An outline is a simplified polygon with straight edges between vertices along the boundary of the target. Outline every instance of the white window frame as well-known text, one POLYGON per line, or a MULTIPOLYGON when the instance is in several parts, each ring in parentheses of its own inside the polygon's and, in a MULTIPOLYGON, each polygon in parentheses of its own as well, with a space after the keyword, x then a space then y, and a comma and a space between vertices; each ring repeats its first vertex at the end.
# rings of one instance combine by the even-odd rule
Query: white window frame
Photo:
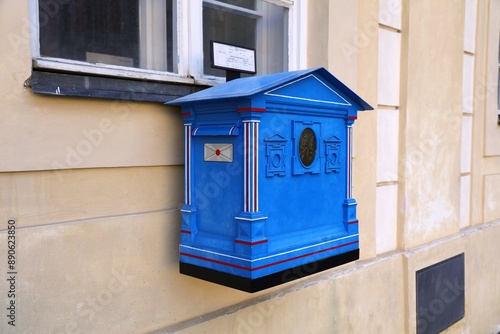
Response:
MULTIPOLYGON (((96 64, 62 58, 40 57, 38 0, 28 0, 29 17, 31 29, 31 54, 34 68, 64 71, 82 74, 90 74, 133 79, 148 80, 188 84, 216 85, 224 81, 223 78, 203 76, 203 47, 201 29, 203 0, 177 0, 177 41, 176 46, 177 56, 177 73, 149 70, 139 68, 125 67, 106 64, 96 64)), ((307 24, 307 0, 264 0, 268 2, 287 7, 289 11, 288 28, 288 70, 304 69, 307 63, 306 56, 307 34, 306 30, 307 24)))

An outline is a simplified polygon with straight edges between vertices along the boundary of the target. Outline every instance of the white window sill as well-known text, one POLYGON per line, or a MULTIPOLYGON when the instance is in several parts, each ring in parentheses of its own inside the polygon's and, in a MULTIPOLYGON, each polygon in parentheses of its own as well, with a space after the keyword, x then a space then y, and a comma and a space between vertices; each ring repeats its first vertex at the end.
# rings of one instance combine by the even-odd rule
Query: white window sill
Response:
POLYGON ((174 83, 189 84, 196 84, 195 80, 190 77, 172 73, 150 70, 97 63, 93 64, 85 62, 54 58, 42 57, 33 59, 33 68, 43 70, 67 72, 77 73, 87 75, 111 76, 112 77, 133 79, 140 80, 158 81, 174 83))

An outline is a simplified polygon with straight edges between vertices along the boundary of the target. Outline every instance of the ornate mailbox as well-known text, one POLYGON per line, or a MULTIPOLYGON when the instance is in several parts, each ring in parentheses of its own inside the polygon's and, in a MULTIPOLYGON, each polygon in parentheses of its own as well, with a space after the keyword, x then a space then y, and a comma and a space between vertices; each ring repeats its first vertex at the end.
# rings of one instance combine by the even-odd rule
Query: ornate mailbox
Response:
POLYGON ((359 110, 372 109, 369 105, 325 69, 313 69, 237 79, 172 101, 168 104, 181 105, 185 126, 185 183, 180 246, 180 273, 250 292, 257 291, 358 259, 359 255, 358 221, 356 217, 356 202, 352 197, 351 184, 352 126, 359 110))

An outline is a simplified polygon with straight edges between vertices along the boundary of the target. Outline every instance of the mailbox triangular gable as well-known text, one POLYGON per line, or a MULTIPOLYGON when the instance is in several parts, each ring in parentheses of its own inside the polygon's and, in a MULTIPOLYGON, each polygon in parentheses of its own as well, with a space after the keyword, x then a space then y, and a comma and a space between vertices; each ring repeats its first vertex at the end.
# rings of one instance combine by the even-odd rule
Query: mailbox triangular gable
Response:
POLYGON ((182 105, 193 104, 201 101, 210 102, 208 101, 245 98, 256 98, 260 95, 264 96, 281 98, 289 100, 312 102, 358 110, 372 110, 373 108, 334 76, 324 68, 311 69, 256 76, 233 80, 169 102, 167 104, 182 105))
POLYGON ((321 78, 312 73, 296 80, 279 86, 264 93, 265 95, 279 97, 286 99, 313 102, 324 103, 341 106, 351 107, 352 104, 321 78))

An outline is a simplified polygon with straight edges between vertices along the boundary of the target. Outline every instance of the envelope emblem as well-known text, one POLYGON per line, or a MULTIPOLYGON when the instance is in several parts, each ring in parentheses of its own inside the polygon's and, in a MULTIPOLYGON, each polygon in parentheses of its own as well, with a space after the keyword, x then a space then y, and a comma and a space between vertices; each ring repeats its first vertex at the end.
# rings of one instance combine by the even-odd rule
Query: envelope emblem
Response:
POLYGON ((216 143, 212 144, 204 144, 204 161, 215 162, 233 162, 233 144, 216 143))

